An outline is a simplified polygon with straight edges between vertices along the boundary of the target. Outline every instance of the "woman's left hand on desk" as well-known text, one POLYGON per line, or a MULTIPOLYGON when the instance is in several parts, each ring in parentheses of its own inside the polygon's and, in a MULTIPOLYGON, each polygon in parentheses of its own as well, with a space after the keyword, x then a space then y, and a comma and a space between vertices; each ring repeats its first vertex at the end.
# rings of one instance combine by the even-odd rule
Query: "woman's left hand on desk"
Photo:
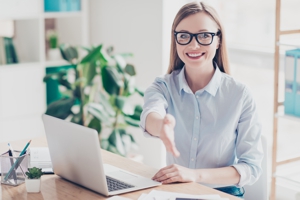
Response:
POLYGON ((161 182, 165 184, 167 183, 180 182, 196 182, 196 176, 197 178, 196 170, 187 168, 179 165, 174 164, 165 167, 161 169, 156 173, 152 179, 156 181, 161 182))

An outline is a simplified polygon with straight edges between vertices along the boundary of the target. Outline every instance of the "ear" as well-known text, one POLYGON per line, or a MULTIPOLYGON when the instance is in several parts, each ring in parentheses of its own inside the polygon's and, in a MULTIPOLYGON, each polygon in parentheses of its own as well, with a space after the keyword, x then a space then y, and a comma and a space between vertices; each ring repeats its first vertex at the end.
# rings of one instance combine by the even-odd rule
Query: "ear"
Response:
POLYGON ((221 44, 220 43, 220 39, 218 37, 218 42, 216 48, 216 49, 220 49, 219 48, 221 44))

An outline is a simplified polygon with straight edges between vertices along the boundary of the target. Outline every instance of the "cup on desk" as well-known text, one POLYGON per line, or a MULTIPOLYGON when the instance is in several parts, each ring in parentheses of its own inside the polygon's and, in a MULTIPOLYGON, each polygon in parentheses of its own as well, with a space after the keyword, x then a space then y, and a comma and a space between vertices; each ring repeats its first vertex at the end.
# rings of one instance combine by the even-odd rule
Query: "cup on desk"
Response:
POLYGON ((1 155, 1 184, 5 184, 15 186, 25 182, 25 177, 26 177, 25 173, 28 169, 28 154, 25 154, 19 157, 20 151, 15 151, 14 155, 16 156, 9 156, 9 152, 7 152, 1 155))

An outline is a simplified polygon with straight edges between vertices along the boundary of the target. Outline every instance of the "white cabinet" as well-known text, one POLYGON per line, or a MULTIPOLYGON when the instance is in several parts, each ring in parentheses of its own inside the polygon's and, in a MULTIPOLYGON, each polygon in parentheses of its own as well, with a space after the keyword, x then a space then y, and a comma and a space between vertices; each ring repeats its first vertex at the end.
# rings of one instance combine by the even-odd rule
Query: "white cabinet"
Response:
POLYGON ((44 0, 0 0, 0 21, 7 20, 14 20, 14 44, 19 60, 19 64, 0 65, 0 142, 6 142, 21 139, 28 139, 44 135, 44 131, 41 116, 46 110, 46 87, 43 81, 46 67, 60 66, 67 63, 63 61, 51 62, 47 61, 45 42, 46 42, 45 29, 47 19, 55 19, 55 28, 58 33, 59 39, 59 43, 68 43, 74 45, 89 45, 89 30, 88 22, 89 18, 88 9, 88 0, 81 0, 81 11, 71 12, 44 12, 44 0))

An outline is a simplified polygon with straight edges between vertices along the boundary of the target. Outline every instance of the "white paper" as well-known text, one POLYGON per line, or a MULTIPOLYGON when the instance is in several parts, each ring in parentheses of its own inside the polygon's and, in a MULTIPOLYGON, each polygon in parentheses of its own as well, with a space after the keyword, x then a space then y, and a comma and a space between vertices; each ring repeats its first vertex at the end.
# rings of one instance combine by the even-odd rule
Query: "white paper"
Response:
POLYGON ((142 193, 138 199, 138 200, 142 200, 149 194, 143 193, 142 193))
POLYGON ((35 167, 44 169, 41 171, 52 171, 52 164, 50 156, 49 149, 46 147, 31 147, 30 150, 30 166, 28 167, 35 167))
POLYGON ((107 199, 110 200, 131 200, 131 199, 119 196, 114 196, 112 197, 107 199))
POLYGON ((188 198, 194 198, 212 200, 216 200, 214 199, 221 200, 225 200, 226 198, 225 199, 220 197, 220 196, 215 194, 207 195, 193 195, 180 193, 176 193, 163 191, 152 190, 149 194, 142 199, 143 200, 173 200, 177 197, 188 198))

